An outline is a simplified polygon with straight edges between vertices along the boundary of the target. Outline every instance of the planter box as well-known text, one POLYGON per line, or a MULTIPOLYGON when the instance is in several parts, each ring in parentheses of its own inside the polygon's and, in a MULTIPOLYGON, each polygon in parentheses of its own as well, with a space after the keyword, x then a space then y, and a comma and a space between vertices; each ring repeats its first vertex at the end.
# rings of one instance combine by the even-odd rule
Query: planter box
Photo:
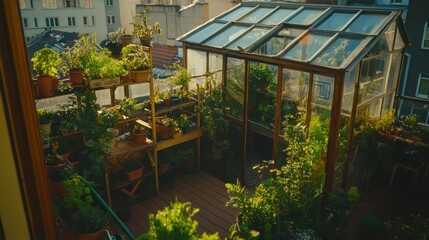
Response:
POLYGON ((98 87, 102 88, 111 87, 120 83, 120 79, 119 77, 115 77, 113 78, 105 78, 90 80, 89 82, 89 86, 92 88, 98 88, 98 87))
POLYGON ((131 110, 126 110, 126 112, 127 116, 131 118, 136 117, 142 115, 143 115, 143 109, 133 109, 131 110))

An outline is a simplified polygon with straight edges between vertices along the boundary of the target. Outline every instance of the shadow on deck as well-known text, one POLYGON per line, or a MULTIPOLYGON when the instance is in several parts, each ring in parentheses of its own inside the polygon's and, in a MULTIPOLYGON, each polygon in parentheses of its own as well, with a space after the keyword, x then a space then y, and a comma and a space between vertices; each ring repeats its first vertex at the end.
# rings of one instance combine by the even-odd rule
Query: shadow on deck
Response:
MULTIPOLYGON (((204 232, 211 233, 218 232, 222 239, 228 235, 230 226, 235 223, 237 211, 224 205, 228 201, 229 197, 223 181, 205 172, 201 171, 196 173, 189 179, 180 179, 178 176, 174 181, 174 188, 167 190, 162 190, 156 195, 133 206, 131 219, 124 223, 136 238, 148 230, 149 214, 152 213, 156 214, 158 210, 164 209, 176 197, 181 202, 191 202, 193 208, 198 208, 199 212, 193 218, 199 222, 198 231, 200 234, 204 232)), ((120 232, 118 226, 112 227, 116 232, 120 232)))

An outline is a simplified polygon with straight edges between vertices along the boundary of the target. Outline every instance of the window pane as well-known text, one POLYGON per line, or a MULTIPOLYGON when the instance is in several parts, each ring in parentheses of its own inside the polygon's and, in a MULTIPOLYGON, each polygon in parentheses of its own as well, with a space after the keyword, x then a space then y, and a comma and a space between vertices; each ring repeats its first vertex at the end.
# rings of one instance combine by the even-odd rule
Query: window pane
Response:
POLYGON ((330 16, 317 27, 317 28, 321 29, 334 30, 338 30, 342 28, 355 14, 356 13, 343 13, 338 12, 334 13, 330 16))
MULTIPOLYGON (((192 50, 194 49, 188 49, 187 52, 187 60, 188 58, 187 67, 188 71, 193 75, 191 76, 198 76, 203 75, 205 74, 207 70, 206 66, 207 60, 206 62, 207 53, 202 51, 192 50)), ((192 89, 196 89, 196 85, 197 83, 203 86, 205 79, 205 77, 200 77, 198 78, 193 78, 191 81, 190 88, 192 89)))
POLYGON ((241 21, 239 22, 255 23, 257 22, 263 17, 273 10, 273 8, 257 8, 257 9, 248 15, 238 21, 241 21))
POLYGON ((223 68, 222 59, 223 59, 222 55, 217 54, 209 53, 209 72, 212 73, 216 73, 213 75, 213 79, 218 83, 221 83, 222 81, 222 66, 223 68))
POLYGON ((324 10, 314 9, 305 9, 302 11, 290 20, 287 22, 292 23, 307 25, 310 24, 314 21, 322 14, 324 10))
POLYGON ((232 49, 236 48, 239 46, 243 48, 247 47, 250 44, 258 39, 262 36, 269 31, 269 29, 263 28, 253 28, 253 29, 228 46, 227 48, 232 49))
POLYGON ((205 44, 213 46, 223 46, 229 42, 233 40, 242 34, 246 31, 247 27, 234 25, 228 28, 220 33, 218 35, 211 39, 206 43, 205 44))
POLYGON ((288 45, 297 37, 302 34, 304 30, 300 29, 284 28, 286 29, 281 30, 277 35, 271 38, 258 48, 255 52, 260 54, 275 55, 279 53, 281 51, 288 45))
POLYGON ((226 91, 226 106, 228 115, 242 121, 243 115, 244 91, 244 66, 245 61, 240 59, 228 58, 227 63, 227 68, 226 91))
POLYGON ((346 31, 350 32, 363 33, 371 33, 379 27, 386 18, 387 17, 386 15, 366 14, 362 14, 354 20, 349 27, 347 27, 346 31))
POLYGON ((423 75, 420 78, 420 83, 418 89, 418 94, 419 96, 423 96, 428 97, 429 95, 429 76, 425 74, 421 74, 423 75))
POLYGON ((322 46, 324 44, 331 38, 331 36, 318 34, 308 34, 302 39, 286 53, 283 57, 284 58, 300 60, 305 60, 311 58, 322 46))
POLYGON ((196 43, 200 43, 210 36, 213 33, 225 25, 222 23, 211 23, 211 24, 205 27, 194 34, 190 36, 185 39, 187 41, 196 43))
POLYGON ((346 72, 344 80, 344 87, 342 105, 342 113, 349 115, 351 114, 353 103, 355 84, 358 75, 357 72, 356 67, 351 70, 352 71, 346 72))
POLYGON ((376 44, 370 51, 368 55, 374 55, 385 52, 389 52, 392 49, 393 45, 393 40, 395 32, 395 23, 393 23, 389 26, 388 30, 385 31, 382 37, 378 40, 376 44))
POLYGON ((347 57, 351 55, 353 51, 357 48, 362 41, 361 39, 348 39, 343 37, 339 37, 333 42, 324 50, 319 55, 314 61, 315 64, 333 67, 339 67, 347 57))
POLYGON ((295 11, 297 9, 278 9, 268 17, 261 22, 261 23, 266 24, 270 24, 274 25, 280 22, 284 19, 288 17, 291 13, 295 11))
POLYGON ((359 91, 358 104, 362 103, 375 98, 379 97, 386 92, 386 82, 388 65, 390 64, 390 55, 383 55, 375 57, 368 59, 364 59, 362 62, 360 81, 360 87, 359 91))
POLYGON ((228 14, 221 18, 219 19, 226 21, 233 21, 244 15, 252 9, 254 9, 251 7, 241 7, 229 13, 228 14))
MULTIPOLYGON (((404 48, 405 45, 401 35, 400 32, 399 28, 398 27, 396 31, 395 44, 394 48, 395 50, 404 48)), ((427 34, 429 34, 429 31, 427 31, 427 34)), ((428 47, 429 47, 429 45, 425 45, 428 47)))

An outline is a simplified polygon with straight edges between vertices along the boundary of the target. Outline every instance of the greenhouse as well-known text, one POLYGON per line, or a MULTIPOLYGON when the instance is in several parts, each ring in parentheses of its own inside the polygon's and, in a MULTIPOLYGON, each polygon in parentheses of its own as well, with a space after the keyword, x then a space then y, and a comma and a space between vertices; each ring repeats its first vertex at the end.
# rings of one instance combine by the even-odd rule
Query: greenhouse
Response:
MULTIPOLYGON (((199 83, 203 83, 207 76, 214 76, 223 88, 225 104, 225 115, 230 127, 223 137, 230 139, 228 151, 223 151, 218 174, 229 180, 237 178, 247 181, 246 168, 250 161, 274 160, 277 166, 284 164, 286 158, 285 121, 302 121, 310 131, 323 136, 318 142, 320 158, 324 163, 325 181, 324 191, 330 192, 336 187, 358 186, 363 189, 366 183, 371 180, 372 172, 370 152, 364 147, 362 129, 368 119, 378 118, 393 108, 402 65, 404 49, 408 45, 400 10, 391 8, 387 9, 282 3, 245 2, 180 37, 183 43, 185 64, 199 83)), ((215 158, 209 165, 216 165, 215 158)))

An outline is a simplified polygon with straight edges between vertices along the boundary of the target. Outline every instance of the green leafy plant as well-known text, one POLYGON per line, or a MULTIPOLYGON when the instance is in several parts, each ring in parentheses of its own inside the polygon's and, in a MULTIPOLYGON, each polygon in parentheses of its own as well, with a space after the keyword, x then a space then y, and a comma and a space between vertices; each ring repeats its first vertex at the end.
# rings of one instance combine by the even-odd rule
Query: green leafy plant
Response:
POLYGON ((179 128, 183 131, 189 126, 190 122, 189 118, 188 118, 187 114, 184 114, 184 113, 180 115, 177 121, 177 127, 179 128))
POLYGON ((79 209, 72 213, 70 217, 67 222, 70 228, 79 233, 89 233, 96 232, 102 229, 107 227, 108 223, 108 214, 102 210, 98 207, 92 206, 86 206, 79 209))
POLYGON ((90 191, 90 189, 85 183, 82 179, 82 177, 76 174, 74 174, 63 181, 65 187, 69 194, 64 197, 64 201, 65 205, 68 210, 73 211, 77 209, 84 209, 88 208, 92 205, 93 201, 90 191))
POLYGON ((164 117, 163 119, 162 117, 161 124, 170 128, 177 128, 178 126, 178 125, 177 121, 172 118, 168 117, 164 117))
POLYGON ((133 98, 131 98, 126 97, 122 99, 120 103, 121 108, 125 110, 130 110, 139 109, 141 108, 141 104, 140 106, 133 98))
POLYGON ((205 233, 200 237, 197 232, 198 222, 192 219, 195 214, 200 210, 192 207, 190 202, 181 203, 176 200, 163 210, 158 212, 156 215, 152 214, 149 215, 149 231, 138 238, 141 240, 147 239, 148 240, 179 240, 202 239, 213 240, 220 239, 217 233, 210 235, 205 233))
POLYGON ((39 109, 37 110, 39 122, 41 124, 48 124, 53 119, 54 115, 53 113, 49 112, 44 109, 39 109))
POLYGON ((168 81, 173 84, 177 86, 180 86, 181 96, 186 98, 189 94, 189 84, 192 78, 192 76, 190 72, 185 68, 181 66, 179 62, 175 62, 173 65, 173 68, 175 72, 175 74, 168 78, 168 81))
POLYGON ((411 115, 408 115, 403 118, 401 125, 404 130, 409 131, 416 131, 418 128, 418 122, 417 115, 415 114, 411 115))
POLYGON ((35 72, 39 75, 42 75, 55 76, 58 74, 58 70, 61 63, 61 58, 59 53, 49 48, 44 48, 36 52, 31 60, 33 64, 33 68, 35 72))
POLYGON ((132 132, 133 133, 134 133, 140 134, 147 133, 147 129, 143 126, 139 124, 135 124, 137 125, 134 125, 132 132))
POLYGON ((107 108, 103 110, 102 110, 100 114, 99 115, 100 123, 104 126, 108 128, 112 128, 115 127, 118 122, 122 117, 118 110, 115 108, 107 108))
POLYGON ((134 15, 133 18, 133 22, 129 23, 133 26, 133 30, 132 34, 134 37, 143 38, 152 38, 154 34, 160 35, 162 31, 161 30, 160 25, 157 21, 151 26, 149 23, 151 19, 148 15, 152 10, 151 8, 145 8, 142 12, 134 15))
POLYGON ((144 47, 140 45, 132 44, 130 44, 122 48, 121 54, 123 58, 123 62, 126 67, 126 70, 131 71, 138 71, 149 70, 151 66, 150 63, 150 58, 148 53, 146 52, 144 47))
POLYGON ((393 219, 386 221, 385 225, 389 231, 392 235, 393 239, 404 240, 425 239, 429 239, 429 218, 423 216, 419 214, 411 214, 400 217, 397 217, 393 219))
POLYGON ((66 48, 62 54, 63 64, 62 68, 65 73, 69 70, 86 69, 91 63, 97 54, 99 50, 96 45, 97 43, 96 39, 96 35, 94 32, 92 35, 84 34, 79 35, 80 39, 76 41, 72 48, 66 48))

